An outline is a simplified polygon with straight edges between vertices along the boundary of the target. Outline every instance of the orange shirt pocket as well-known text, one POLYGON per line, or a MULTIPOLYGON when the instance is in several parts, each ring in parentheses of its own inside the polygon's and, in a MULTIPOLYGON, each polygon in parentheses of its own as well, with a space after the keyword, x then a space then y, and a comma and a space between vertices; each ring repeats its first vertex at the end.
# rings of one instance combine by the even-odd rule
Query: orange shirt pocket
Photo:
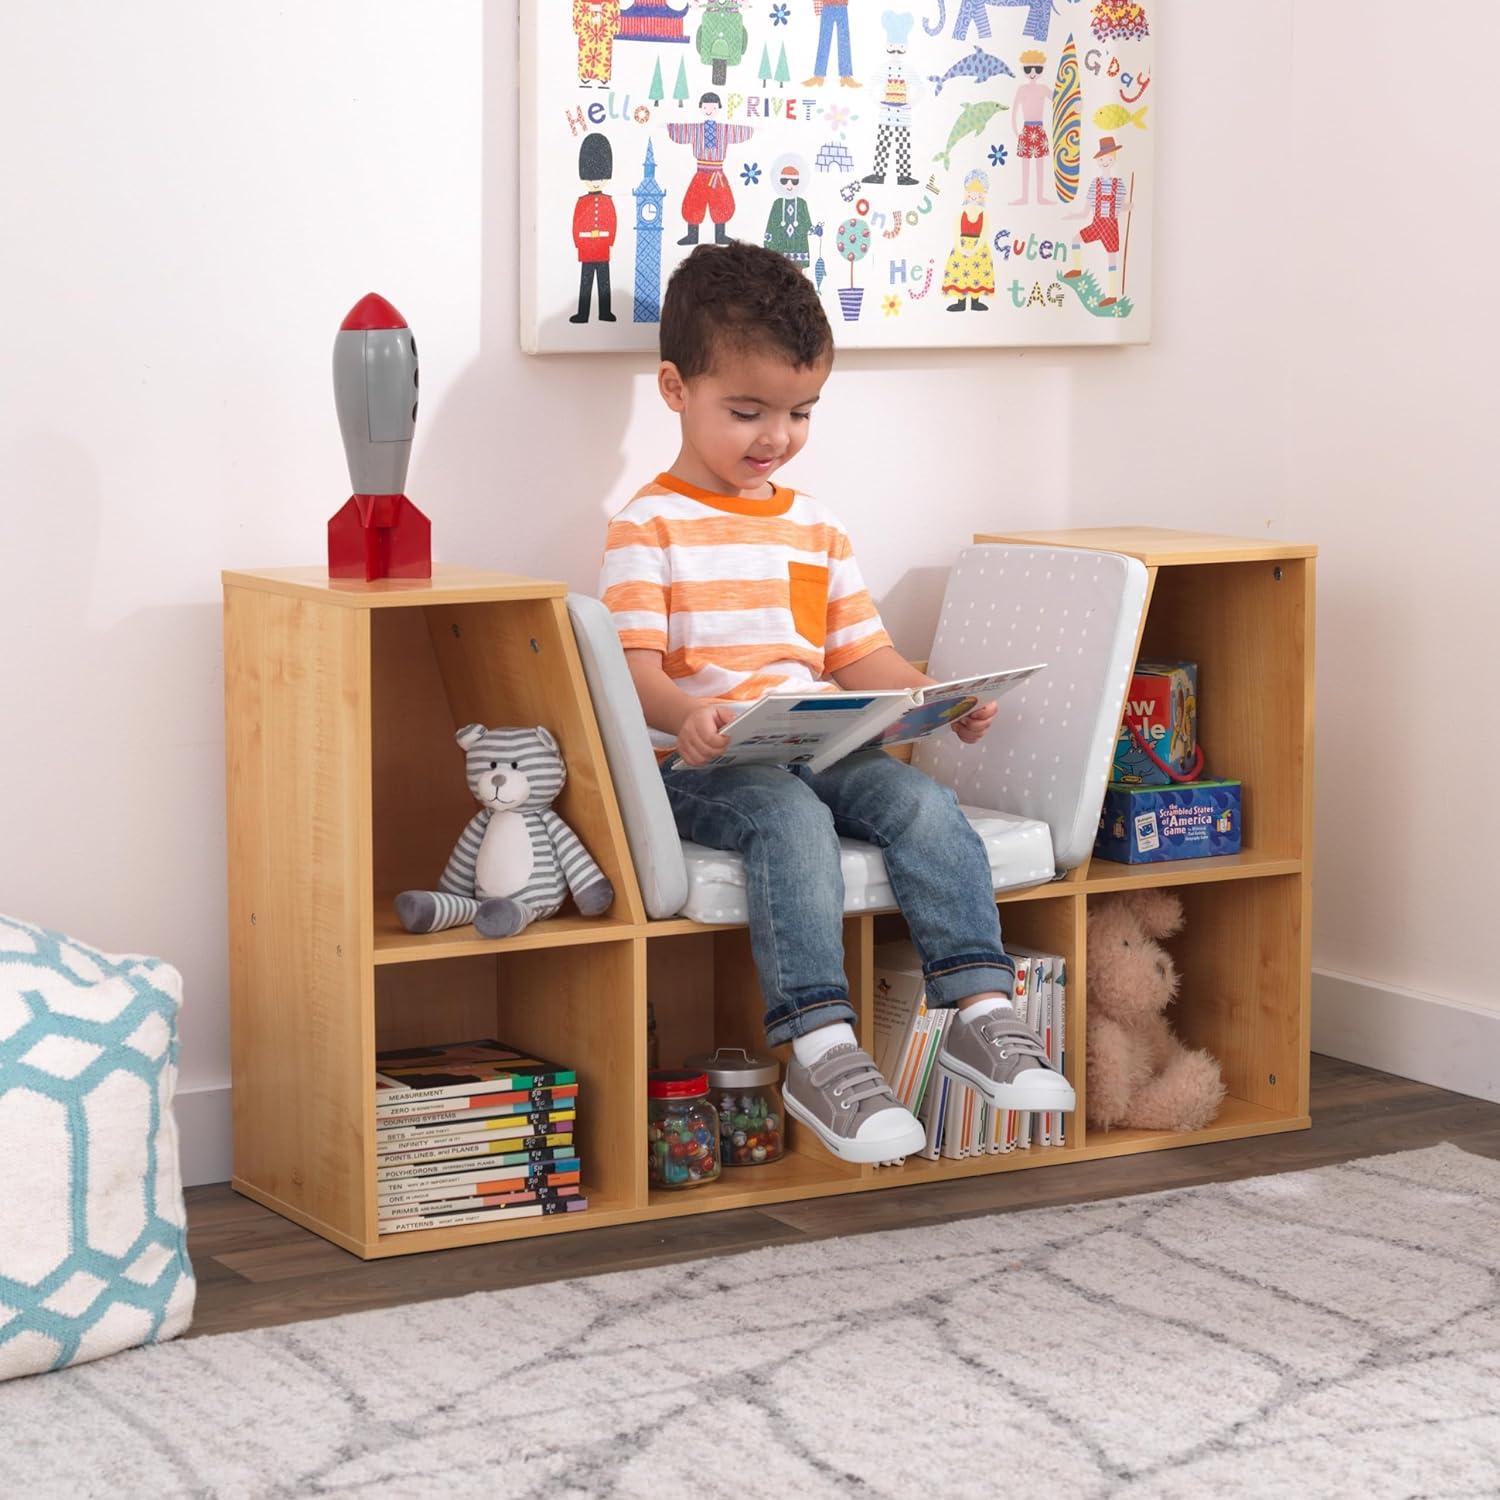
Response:
POLYGON ((794 562, 788 564, 791 615, 798 633, 813 646, 821 648, 826 641, 829 579, 829 568, 794 562))

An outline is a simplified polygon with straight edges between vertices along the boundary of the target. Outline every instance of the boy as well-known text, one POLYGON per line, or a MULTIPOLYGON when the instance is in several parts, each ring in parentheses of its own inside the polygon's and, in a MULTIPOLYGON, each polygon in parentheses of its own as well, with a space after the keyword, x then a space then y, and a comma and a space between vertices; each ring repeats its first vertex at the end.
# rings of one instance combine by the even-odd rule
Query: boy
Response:
MULTIPOLYGON (((894 688, 930 682, 895 651, 857 569, 847 535, 830 511, 771 479, 802 447, 833 358, 831 331, 813 286, 782 255, 739 242, 698 249, 679 266, 668 286, 661 314, 659 390, 681 422, 682 446, 671 468, 641 490, 610 524, 601 580, 662 765, 664 782, 682 837, 744 856, 752 949, 766 1002, 766 1040, 792 1046, 783 1090, 787 1110, 844 1161, 877 1162, 913 1153, 924 1144, 923 1126, 896 1099, 854 1034, 844 966, 839 835, 879 845, 923 965, 929 1006, 960 1008, 938 1061, 1002 1108, 1071 1110, 1075 1096, 1011 1006, 1015 964, 1004 952, 986 853, 948 788, 878 750, 859 751, 818 774, 802 766, 749 765, 697 770, 723 750, 734 708, 774 690, 894 688)), ((996 711, 990 703, 953 726, 971 744, 987 731, 996 711)))

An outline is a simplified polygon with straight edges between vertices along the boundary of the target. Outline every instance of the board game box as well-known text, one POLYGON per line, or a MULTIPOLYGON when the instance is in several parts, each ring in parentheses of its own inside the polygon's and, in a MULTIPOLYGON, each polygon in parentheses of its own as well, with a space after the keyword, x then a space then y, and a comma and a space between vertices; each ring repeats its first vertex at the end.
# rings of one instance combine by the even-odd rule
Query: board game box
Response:
POLYGON ((1100 857, 1125 863, 1143 863, 1239 853, 1242 845, 1241 783, 1237 780, 1221 780, 1169 786, 1140 786, 1111 784, 1106 790, 1094 852, 1100 857))

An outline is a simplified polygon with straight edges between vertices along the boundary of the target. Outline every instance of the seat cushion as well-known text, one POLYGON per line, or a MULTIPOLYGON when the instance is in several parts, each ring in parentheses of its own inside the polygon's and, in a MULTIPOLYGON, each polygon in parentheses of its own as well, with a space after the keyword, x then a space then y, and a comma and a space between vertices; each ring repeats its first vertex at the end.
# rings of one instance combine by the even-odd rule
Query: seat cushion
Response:
POLYGON ((188 1256, 173 1100, 182 979, 158 959, 103 954, 59 934, 0 916, 0 1341, 0 1379, 53 1369, 173 1336, 188 1327, 196 1288, 188 1256))
MULTIPOLYGON (((1054 877, 1051 831, 1047 823, 965 805, 961 808, 984 842, 996 891, 1043 883, 1054 877)), ((681 844, 687 869, 689 891, 680 915, 702 923, 743 923, 749 920, 743 857, 685 841, 681 844)), ((846 912, 893 908, 897 906, 881 851, 870 843, 840 838, 846 912)))

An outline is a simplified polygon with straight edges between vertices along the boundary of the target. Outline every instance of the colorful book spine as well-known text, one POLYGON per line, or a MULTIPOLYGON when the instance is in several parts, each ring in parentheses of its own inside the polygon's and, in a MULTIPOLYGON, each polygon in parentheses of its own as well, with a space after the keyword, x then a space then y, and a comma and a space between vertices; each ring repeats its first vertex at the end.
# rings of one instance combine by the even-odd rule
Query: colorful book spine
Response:
MULTIPOLYGON (((1016 965, 1016 976, 1013 1003, 1017 1018, 1029 1024, 1032 983, 1033 962, 1029 954, 1012 950, 1016 965)), ((1016 1142, 1019 1147, 1029 1147, 1031 1143, 1031 1112, 1024 1110, 1013 1111, 1016 1122, 1016 1142)))
POLYGON ((382 1225, 390 1221, 414 1217, 445 1219, 457 1213, 487 1211, 569 1200, 582 1195, 578 1185, 561 1185, 556 1188, 532 1188, 456 1200, 442 1200, 424 1205, 383 1209, 378 1215, 378 1223, 382 1225))
MULTIPOLYGON (((568 1069, 546 1072, 509 1074, 460 1084, 421 1088, 391 1087, 377 1093, 377 1116, 399 1105, 410 1105, 435 1100, 457 1100, 484 1093, 528 1092, 535 1089, 562 1087, 577 1084, 577 1073, 568 1069)), ((387 1084, 400 1081, 387 1078, 387 1084)))
POLYGON ((566 1106, 577 1098, 577 1085, 554 1088, 541 1088, 465 1096, 457 1099, 395 1104, 388 1108, 377 1108, 377 1128, 383 1131, 396 1124, 410 1124, 528 1112, 566 1106))
POLYGON ((524 1175, 483 1174, 473 1173, 462 1176, 409 1180, 393 1184, 378 1193, 378 1206, 381 1211, 400 1205, 489 1196, 500 1193, 579 1184, 581 1174, 577 1158, 558 1164, 558 1170, 547 1169, 524 1175))
MULTIPOLYGON (((1032 1011, 1036 1017, 1034 1029, 1049 1060, 1053 1057, 1052 1030, 1052 986, 1051 982, 1052 958, 1047 954, 1038 954, 1033 957, 1034 975, 1032 1011)), ((1050 1146, 1052 1142, 1051 1124, 1054 1111, 1040 1111, 1037 1115, 1035 1125, 1037 1145, 1050 1146)))
POLYGON ((443 1141, 475 1141, 551 1132, 573 1124, 577 1110, 569 1108, 475 1118, 464 1118, 456 1123, 440 1122, 393 1126, 377 1131, 376 1149, 379 1155, 388 1150, 443 1141))
MULTIPOLYGON (((1061 955, 1054 958, 1054 984, 1055 1030, 1057 1041, 1057 1066, 1065 1072, 1068 1059, 1067 1053, 1066 1018, 1067 1013, 1066 960, 1061 955)), ((1059 1110, 1056 1114, 1056 1143, 1060 1146, 1066 1144, 1065 1114, 1059 1110)))
POLYGON ((912 1100, 917 1098, 920 1066, 931 1016, 923 1000, 919 1005, 907 1034, 896 1071, 891 1075, 893 1091, 901 1102, 909 1109, 913 1109, 912 1100))
POLYGON ((934 1079, 922 1102, 918 1117, 924 1126, 926 1134, 924 1146, 919 1153, 924 1159, 937 1160, 941 1154, 944 1130, 950 1095, 955 1085, 952 1075, 941 1070, 934 1079))
POLYGON ((381 1223, 380 1233, 389 1234, 493 1222, 500 1219, 518 1219, 585 1210, 588 1205, 586 1198, 581 1196, 542 1202, 479 1210, 462 1210, 436 1215, 423 1215, 381 1223))
POLYGON ((459 1161, 506 1153, 535 1146, 565 1146, 571 1150, 573 1141, 570 1121, 544 1133, 467 1142, 448 1142, 427 1146, 415 1146, 379 1154, 378 1168, 443 1161, 459 1161))
POLYGON ((396 1166, 380 1163, 377 1168, 377 1182, 382 1184, 436 1176, 471 1170, 492 1174, 505 1168, 528 1163, 549 1163, 574 1158, 572 1135, 565 1133, 543 1138, 548 1144, 494 1153, 484 1152, 472 1158, 446 1158, 396 1166))

